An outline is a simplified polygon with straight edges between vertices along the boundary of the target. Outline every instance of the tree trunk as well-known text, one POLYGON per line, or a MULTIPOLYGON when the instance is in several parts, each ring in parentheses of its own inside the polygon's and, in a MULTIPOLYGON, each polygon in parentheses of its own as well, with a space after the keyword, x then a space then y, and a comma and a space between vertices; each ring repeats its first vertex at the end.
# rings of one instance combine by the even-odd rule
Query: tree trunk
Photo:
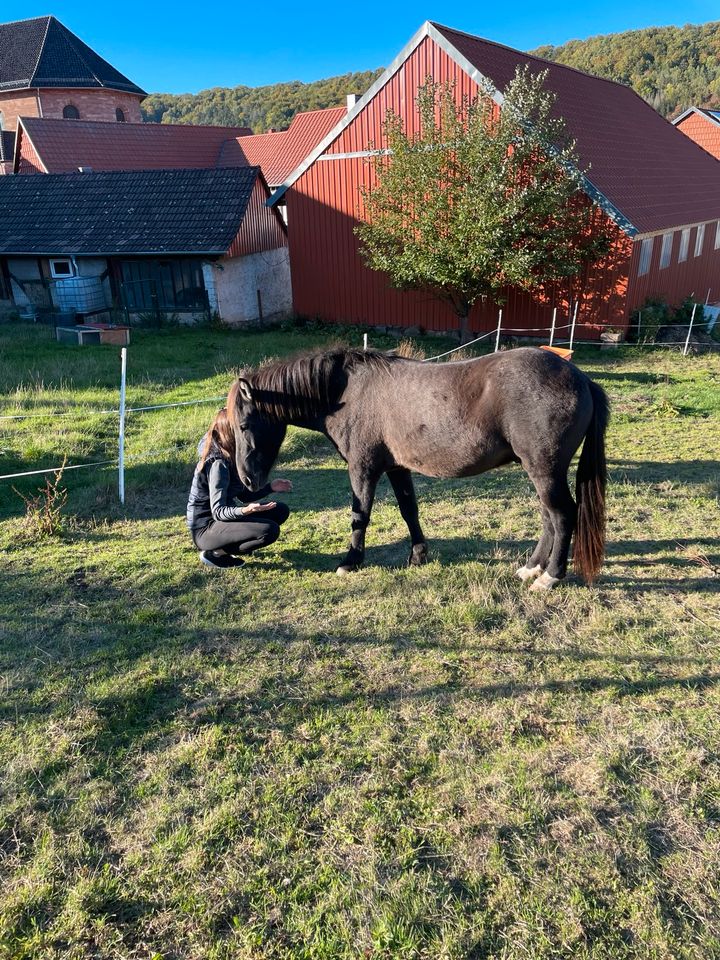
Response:
POLYGON ((456 307, 456 312, 459 321, 460 339, 460 343, 464 344, 468 342, 472 339, 469 328, 469 320, 470 304, 458 304, 456 307))

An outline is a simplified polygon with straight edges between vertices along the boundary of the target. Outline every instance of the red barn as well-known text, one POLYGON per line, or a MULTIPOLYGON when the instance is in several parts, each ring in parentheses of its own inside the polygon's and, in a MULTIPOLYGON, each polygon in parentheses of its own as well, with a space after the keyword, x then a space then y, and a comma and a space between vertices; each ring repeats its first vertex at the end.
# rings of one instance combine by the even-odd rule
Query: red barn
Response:
MULTIPOLYGON (((438 331, 457 329, 457 319, 447 306, 420 293, 394 291, 384 276, 363 267, 353 229, 361 212, 360 187, 371 183, 370 146, 384 147, 382 125, 388 108, 401 115, 408 131, 417 129, 416 92, 426 77, 455 83, 458 96, 474 97, 487 82, 497 92, 513 78, 517 67, 527 66, 534 72, 547 71, 546 86, 556 95, 556 108, 576 141, 588 199, 595 205, 596 219, 613 237, 611 253, 564 287, 558 286, 540 298, 512 288, 505 291, 505 322, 509 327, 526 329, 549 326, 554 306, 566 317, 578 301, 578 336, 597 337, 602 324, 626 328, 630 313, 653 294, 676 304, 689 294, 720 299, 720 168, 718 162, 672 126, 628 87, 427 21, 372 87, 296 169, 271 199, 271 204, 287 203, 294 311, 325 320, 375 325, 416 326, 438 331)), ((497 321, 497 305, 479 302, 474 308, 469 321, 472 331, 491 329, 497 321)), ((503 98, 499 92, 493 97, 501 110, 503 98)))

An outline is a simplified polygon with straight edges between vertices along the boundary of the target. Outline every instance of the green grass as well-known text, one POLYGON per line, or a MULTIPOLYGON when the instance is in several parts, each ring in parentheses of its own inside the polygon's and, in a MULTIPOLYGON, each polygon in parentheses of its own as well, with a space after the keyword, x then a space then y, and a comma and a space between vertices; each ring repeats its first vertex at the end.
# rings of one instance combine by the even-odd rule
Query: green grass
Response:
MULTIPOLYGON (((94 467, 69 473, 66 533, 31 541, 20 500, 5 480, 0 487, 0 797, 0 958, 218 960, 397 958, 517 960, 720 957, 720 600, 720 356, 682 357, 671 351, 580 351, 575 359, 608 389, 616 413, 607 439, 611 473, 607 563, 594 588, 572 582, 547 596, 531 595, 511 574, 539 534, 537 503, 527 477, 515 467, 465 481, 417 480, 433 562, 418 570, 404 567, 408 540, 387 484, 381 487, 371 526, 366 568, 343 580, 332 573, 350 532, 346 469, 320 436, 291 430, 277 474, 293 478, 292 513, 279 542, 238 571, 219 576, 199 565, 182 520, 195 446, 217 404, 132 415, 128 422, 127 503, 118 506, 114 470, 94 467)), ((118 349, 56 345, 42 328, 0 326, 0 415, 32 410, 70 412, 70 417, 0 422, 1 473, 113 457, 117 423, 88 412, 117 406, 118 349)), ((222 395, 235 367, 320 342, 318 332, 132 331, 128 403, 136 405, 222 395)), ((26 494, 38 488, 38 477, 15 484, 26 494)), ((443 347, 430 339, 421 345, 430 354, 443 347)))

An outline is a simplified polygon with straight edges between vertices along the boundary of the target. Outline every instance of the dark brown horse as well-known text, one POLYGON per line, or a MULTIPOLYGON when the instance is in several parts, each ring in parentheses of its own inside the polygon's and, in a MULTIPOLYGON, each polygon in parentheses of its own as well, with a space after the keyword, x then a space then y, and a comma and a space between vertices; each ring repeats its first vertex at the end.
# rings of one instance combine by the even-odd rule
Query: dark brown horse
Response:
POLYGON ((412 540, 409 564, 421 564, 427 559, 427 545, 420 526, 411 470, 435 477, 459 477, 475 475, 511 462, 521 462, 536 488, 542 507, 543 527, 541 538, 527 563, 516 572, 524 581, 536 577, 531 589, 549 589, 565 576, 570 542, 575 531, 574 566, 587 582, 594 581, 604 557, 605 458, 604 437, 609 414, 606 393, 570 362, 537 348, 522 348, 470 360, 435 365, 381 352, 337 349, 274 362, 242 375, 232 386, 227 404, 236 430, 237 465, 240 476, 251 489, 260 489, 277 457, 288 423, 325 433, 347 463, 353 495, 351 544, 337 571, 346 574, 363 563, 365 538, 377 483, 383 473, 387 473, 412 540), (578 467, 575 504, 567 483, 568 465, 585 438, 578 467))

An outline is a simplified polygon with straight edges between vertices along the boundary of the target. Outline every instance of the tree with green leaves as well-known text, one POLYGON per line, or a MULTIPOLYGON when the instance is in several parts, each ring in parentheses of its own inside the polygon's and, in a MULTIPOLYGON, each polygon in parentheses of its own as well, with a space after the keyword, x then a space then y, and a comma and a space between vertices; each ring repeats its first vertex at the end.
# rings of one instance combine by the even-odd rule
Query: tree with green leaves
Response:
POLYGON ((427 291, 450 303, 457 316, 463 337, 467 337, 469 312, 474 303, 483 296, 502 303, 504 289, 510 285, 529 291, 572 276, 607 250, 609 239, 591 227, 593 211, 582 190, 583 180, 573 141, 568 138, 563 120, 553 115, 554 95, 544 88, 545 75, 519 70, 503 92, 499 109, 489 87, 473 99, 457 99, 452 84, 437 84, 429 77, 418 91, 418 131, 408 135, 401 118, 389 110, 384 126, 386 149, 374 151, 371 161, 373 171, 372 184, 361 190, 365 210, 356 229, 364 262, 372 269, 385 272, 394 288, 427 291))

